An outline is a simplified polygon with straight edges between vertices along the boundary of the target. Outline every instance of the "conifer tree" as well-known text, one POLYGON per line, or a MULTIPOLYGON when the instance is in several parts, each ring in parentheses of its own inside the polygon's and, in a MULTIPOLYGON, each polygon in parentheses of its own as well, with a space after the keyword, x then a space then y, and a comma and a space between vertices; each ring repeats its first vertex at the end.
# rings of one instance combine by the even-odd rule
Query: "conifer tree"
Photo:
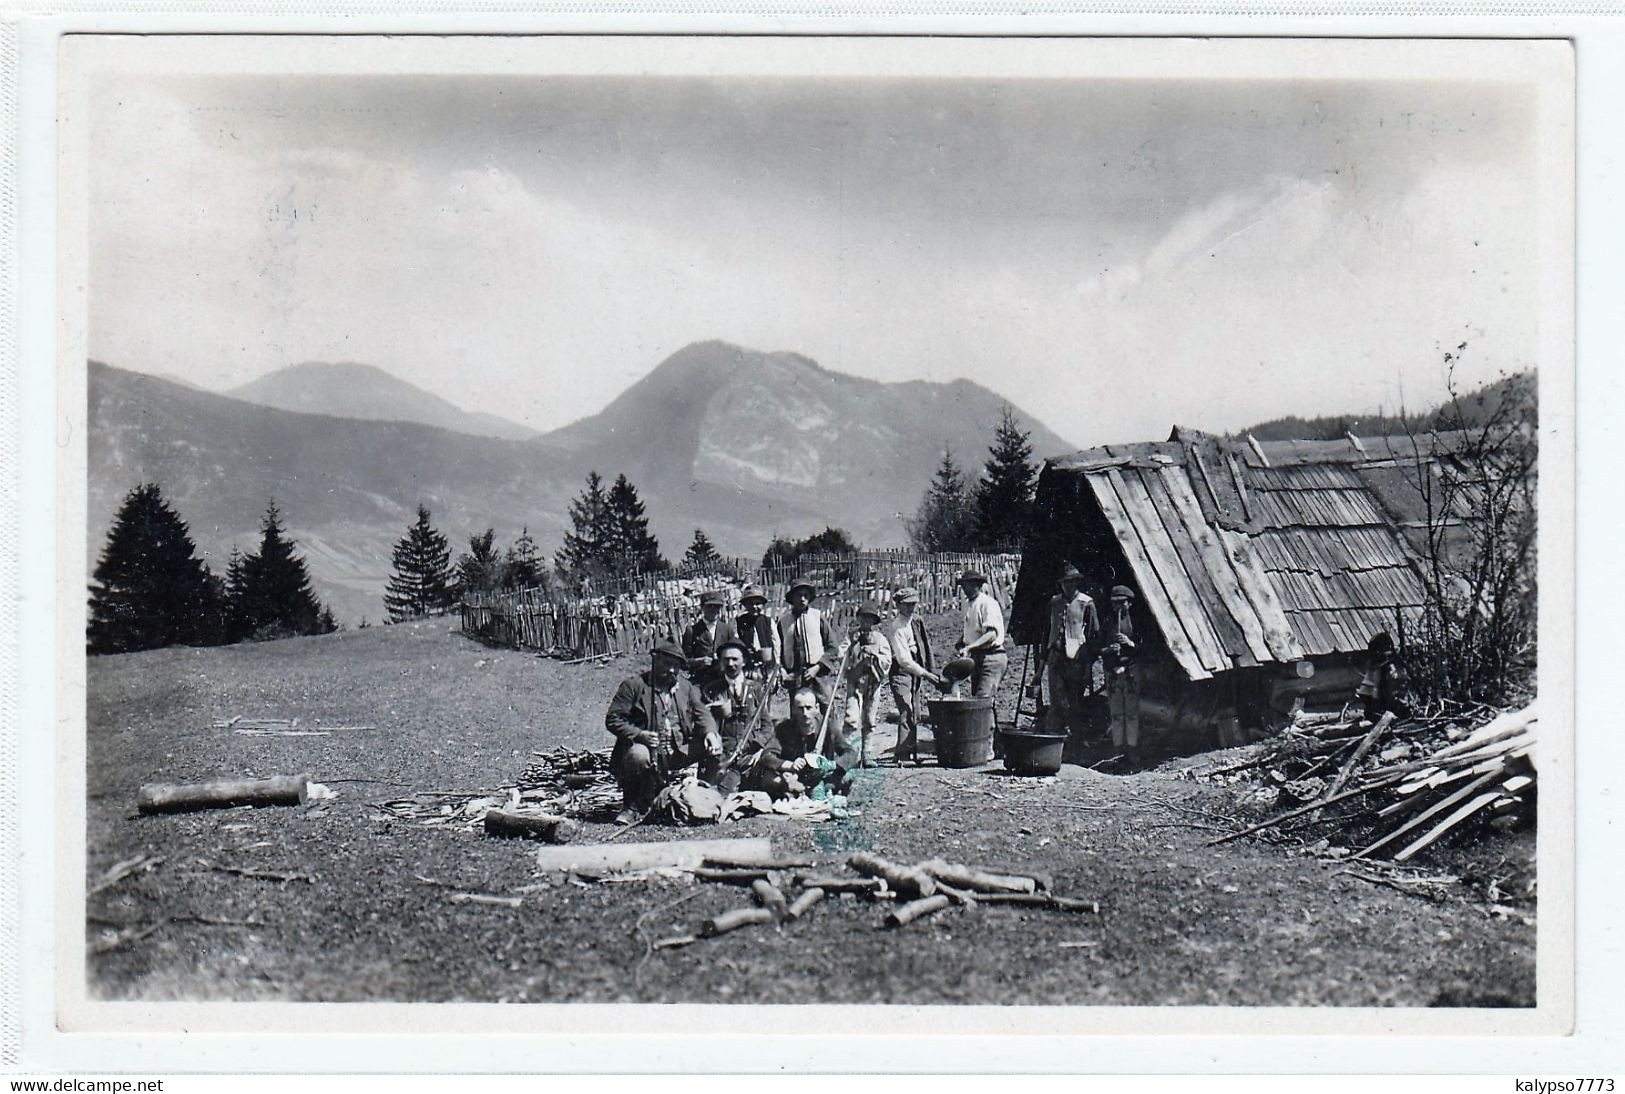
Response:
POLYGON ((707 570, 717 568, 721 560, 713 545, 702 529, 695 528, 693 540, 686 551, 683 560, 684 565, 695 570, 707 570))
POLYGON ((417 511, 417 518, 394 548, 392 557, 394 570, 386 589, 385 606, 393 622, 449 609, 456 600, 451 586, 450 553, 448 541, 430 522, 431 512, 420 502, 417 511))
POLYGON ((240 624, 252 637, 263 639, 320 633, 322 607, 313 593, 305 560, 295 552, 296 543, 285 535, 280 512, 273 498, 268 505, 262 524, 260 549, 242 558, 240 580, 241 595, 240 624))
POLYGON ((459 556, 456 568, 456 585, 461 593, 497 591, 506 585, 506 566, 501 554, 494 546, 494 529, 488 528, 485 532, 471 536, 469 551, 459 556))
POLYGON ((229 556, 224 584, 223 617, 223 640, 228 643, 236 643, 250 636, 252 632, 247 613, 247 596, 244 571, 245 557, 237 546, 233 545, 229 556))
POLYGON ((661 555, 657 538, 649 532, 646 512, 634 486, 622 473, 617 478, 607 497, 608 523, 610 531, 607 555, 608 568, 618 576, 667 570, 668 565, 661 555))
POLYGON ((569 515, 572 527, 565 535, 563 544, 556 558, 557 569, 566 574, 589 575, 600 572, 605 568, 611 535, 611 523, 607 499, 599 472, 593 471, 588 474, 586 489, 570 504, 569 515))
POLYGON ((505 563, 505 584, 512 589, 525 589, 539 587, 543 581, 543 565, 534 539, 529 535, 527 525, 507 552, 505 563))
POLYGON ((964 475, 949 450, 945 450, 943 457, 914 517, 905 523, 911 542, 918 550, 930 552, 958 552, 972 550, 976 541, 975 514, 967 489, 964 475))
POLYGON ((1030 526, 1037 467, 1033 462, 1028 432, 1021 430, 1010 407, 1005 405, 1001 417, 984 471, 974 490, 977 546, 989 550, 1018 549, 1030 526))
POLYGON ((87 643, 91 653, 113 653, 156 648, 177 644, 212 644, 218 641, 219 602, 207 566, 198 558, 186 524, 165 501, 157 484, 142 484, 127 494, 109 531, 107 543, 92 577, 87 643))

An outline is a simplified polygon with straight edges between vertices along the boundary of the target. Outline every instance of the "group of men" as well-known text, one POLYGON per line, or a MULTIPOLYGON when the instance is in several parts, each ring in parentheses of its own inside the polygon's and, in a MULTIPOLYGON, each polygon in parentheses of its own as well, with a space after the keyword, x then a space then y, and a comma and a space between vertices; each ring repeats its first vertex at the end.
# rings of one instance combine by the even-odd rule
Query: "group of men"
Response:
POLYGON ((1132 616, 1135 592, 1124 584, 1112 587, 1109 606, 1103 614, 1085 591, 1085 576, 1075 567, 1067 563, 1058 581, 1060 592, 1050 600, 1046 660, 1049 687, 1048 724, 1051 731, 1082 739, 1087 733, 1087 709, 1090 699, 1098 694, 1095 673, 1097 663, 1101 667, 1109 710, 1111 743, 1133 763, 1139 762, 1139 683, 1136 668, 1136 631, 1132 616))
MULTIPOLYGON (((700 779, 724 791, 760 789, 776 796, 808 790, 824 781, 838 786, 853 768, 874 765, 868 742, 878 720, 882 685, 887 685, 898 713, 899 733, 891 760, 918 759, 918 728, 922 686, 952 687, 949 677, 936 669, 926 625, 918 615, 919 591, 905 586, 892 594, 892 610, 876 599, 859 606, 852 631, 839 643, 824 613, 812 605, 818 591, 810 581, 797 580, 786 590, 786 607, 775 620, 766 614, 767 595, 754 584, 743 588, 739 615, 727 617, 727 594, 717 591, 702 596, 700 618, 682 633, 681 643, 661 642, 652 652, 650 669, 620 683, 606 714, 606 727, 616 738, 610 764, 625 797, 623 819, 641 817, 673 774, 695 765, 700 779), (775 725, 768 714, 774 695, 781 688, 789 694, 790 716, 775 725), (845 684, 844 718, 834 725, 830 705, 845 684)), ((972 695, 993 696, 1007 663, 1003 614, 982 573, 968 570, 958 580, 965 599, 963 627, 954 667, 970 679, 972 695)))

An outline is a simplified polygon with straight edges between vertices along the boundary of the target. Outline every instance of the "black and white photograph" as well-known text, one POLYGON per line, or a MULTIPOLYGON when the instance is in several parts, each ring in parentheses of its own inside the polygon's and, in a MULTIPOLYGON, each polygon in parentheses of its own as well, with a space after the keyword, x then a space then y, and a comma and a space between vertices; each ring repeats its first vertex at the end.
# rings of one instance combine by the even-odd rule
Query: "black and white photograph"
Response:
MULTIPOLYGON (((183 1003, 189 1030, 273 1026, 308 1003, 446 1004, 447 1028, 526 1029, 542 1004, 562 1027, 593 1030, 597 1004, 731 1004, 705 1018, 734 1029, 755 1004, 795 1005, 865 1032, 948 1029, 977 1008, 1000 1007, 999 1029, 1296 1029, 1325 1018, 1348 1030, 1560 1032, 1572 1014, 1574 55, 1567 41, 657 37, 414 38, 73 35, 61 51, 61 401, 76 421, 60 482, 60 795, 73 852, 57 898, 62 1029, 149 1029, 183 1003)), ((686 1009, 616 1010, 628 1028, 671 1029, 686 1009)))

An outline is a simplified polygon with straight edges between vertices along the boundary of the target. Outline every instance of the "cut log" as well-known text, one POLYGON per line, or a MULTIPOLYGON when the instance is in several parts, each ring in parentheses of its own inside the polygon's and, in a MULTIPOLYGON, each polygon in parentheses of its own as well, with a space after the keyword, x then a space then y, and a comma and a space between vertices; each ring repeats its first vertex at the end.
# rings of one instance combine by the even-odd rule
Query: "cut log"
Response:
POLYGON ((744 927, 775 922, 775 916, 769 909, 758 907, 747 907, 732 910, 710 918, 702 922, 697 933, 702 938, 716 937, 744 927))
POLYGON ((877 894, 886 890, 886 882, 880 878, 864 878, 860 879, 821 877, 799 874, 794 877, 795 883, 807 889, 816 888, 822 889, 829 893, 862 893, 877 894))
POLYGON ((812 887, 804 890, 788 908, 786 914, 786 918, 794 920, 804 915, 826 897, 826 891, 819 887, 812 887))
POLYGON ((740 866, 752 866, 774 862, 770 838, 752 838, 703 840, 675 840, 663 842, 617 844, 585 844, 566 847, 542 847, 537 850, 537 867, 542 871, 616 872, 669 867, 694 869, 708 859, 740 866))
POLYGON ((937 858, 919 864, 919 868, 937 880, 958 888, 978 893, 1031 893, 1038 889, 1037 881, 1029 876, 990 873, 960 864, 948 863, 937 858))
POLYGON ((788 911, 788 902, 782 891, 765 879, 759 879, 751 883, 752 893, 763 907, 772 913, 775 919, 784 919, 788 911))
POLYGON ((569 843, 579 832, 579 823, 567 817, 543 813, 522 813, 492 807, 484 815, 484 828, 487 835, 514 838, 532 838, 555 844, 569 843))
POLYGON ((137 796, 138 811, 143 814, 169 813, 241 806, 299 805, 304 803, 312 777, 309 773, 292 776, 279 776, 262 779, 223 779, 194 784, 175 784, 153 783, 140 785, 137 796))
POLYGON ((950 906, 951 902, 949 897, 939 894, 912 901, 887 911, 884 924, 893 927, 901 927, 918 919, 932 914, 950 906))
POLYGON ((869 853, 859 852, 848 857, 848 865, 857 872, 872 877, 879 877, 885 880, 889 888, 905 896, 929 897, 936 893, 936 883, 930 875, 917 868, 894 863, 869 853))
POLYGON ((757 868, 708 867, 703 866, 693 869, 693 876, 699 880, 732 884, 749 885, 758 880, 768 880, 769 870, 757 868))

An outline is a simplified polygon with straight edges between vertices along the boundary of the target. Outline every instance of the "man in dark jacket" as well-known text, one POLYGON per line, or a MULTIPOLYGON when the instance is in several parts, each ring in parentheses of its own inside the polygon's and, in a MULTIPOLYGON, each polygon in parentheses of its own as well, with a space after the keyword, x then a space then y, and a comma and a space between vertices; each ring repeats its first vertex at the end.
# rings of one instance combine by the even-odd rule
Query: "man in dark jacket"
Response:
POLYGON ((747 789, 765 791, 776 798, 811 790, 822 782, 837 790, 845 787, 850 773, 860 762, 859 752, 832 721, 827 731, 821 756, 833 764, 821 763, 815 760, 817 742, 823 721, 816 691, 809 686, 795 691, 791 701, 791 716, 779 724, 750 768, 745 783, 747 789))
POLYGON ((702 594, 700 601, 701 617, 685 630, 682 636, 683 651, 688 660, 690 675, 696 681, 706 685, 714 677, 716 652, 723 643, 736 637, 733 620, 725 616, 724 611, 727 605, 727 595, 718 589, 702 594))
POLYGON ((617 739, 611 755, 611 768, 624 796, 623 824, 642 816, 671 776, 688 765, 714 763, 721 757, 721 742, 713 716, 698 687, 678 674, 686 659, 681 649, 669 642, 662 642, 652 652, 650 670, 626 679, 618 687, 605 716, 605 726, 617 739))
POLYGON ((747 584, 742 591, 741 600, 742 611, 734 620, 734 630, 745 651, 747 674, 760 680, 771 674, 779 665, 777 631, 773 620, 766 610, 767 596, 759 586, 747 584))

